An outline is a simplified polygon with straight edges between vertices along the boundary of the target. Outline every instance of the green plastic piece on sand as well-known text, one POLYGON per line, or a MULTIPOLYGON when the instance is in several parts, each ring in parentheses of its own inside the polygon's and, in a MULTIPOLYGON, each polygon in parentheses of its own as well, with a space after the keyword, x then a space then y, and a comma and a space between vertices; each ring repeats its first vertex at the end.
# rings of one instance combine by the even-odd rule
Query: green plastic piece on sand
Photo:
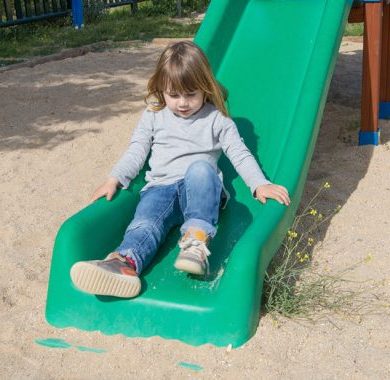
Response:
MULTIPOLYGON (((56 338, 48 338, 46 339, 36 339, 35 342, 40 345, 51 348, 59 348, 68 349, 72 347, 73 347, 73 345, 69 343, 62 339, 56 338)), ((106 351, 107 350, 97 348, 93 348, 84 346, 74 346, 76 349, 80 351, 96 353, 105 353, 106 351)))
POLYGON ((219 81, 229 90, 228 107, 248 147, 259 158, 262 168, 270 180, 288 187, 293 203, 287 208, 271 200, 264 206, 254 200, 250 192, 226 158, 221 159, 220 166, 224 173, 225 183, 232 197, 226 210, 222 211, 217 235, 211 244, 210 275, 206 278, 197 278, 175 270, 173 263, 178 253, 177 242, 179 236, 178 229, 171 233, 151 266, 143 275, 143 289, 140 296, 130 300, 90 295, 79 291, 72 285, 69 274, 70 267, 77 261, 103 258, 119 244, 138 201, 138 192, 143 185, 143 172, 128 190, 124 190, 111 202, 102 199, 82 210, 63 224, 56 239, 52 262, 47 301, 46 318, 53 326, 64 327, 72 326, 85 330, 99 330, 106 334, 122 334, 134 337, 158 336, 180 340, 195 345, 210 343, 220 346, 240 346, 253 335, 258 325, 264 275, 267 267, 292 222, 299 203, 316 140, 330 82, 352 0, 285 0, 281 1, 257 0, 213 0, 195 40, 205 50, 219 81))
POLYGON ((199 371, 203 370, 203 367, 199 365, 191 363, 185 362, 179 362, 178 365, 184 368, 190 369, 194 371, 199 371))
POLYGON ((62 339, 53 338, 49 338, 47 339, 36 339, 35 342, 40 345, 47 347, 54 348, 62 348, 67 349, 72 347, 73 346, 62 339))
POLYGON ((86 352, 99 353, 99 354, 102 353, 108 352, 104 349, 94 348, 82 346, 74 346, 80 351, 86 352))

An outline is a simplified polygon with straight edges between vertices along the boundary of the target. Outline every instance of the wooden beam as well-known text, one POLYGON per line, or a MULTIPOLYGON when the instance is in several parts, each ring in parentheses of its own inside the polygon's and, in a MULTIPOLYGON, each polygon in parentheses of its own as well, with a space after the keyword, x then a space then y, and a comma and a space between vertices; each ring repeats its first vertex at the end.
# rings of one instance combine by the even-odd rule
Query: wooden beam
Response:
POLYGON ((381 65, 381 83, 380 98, 381 102, 390 102, 390 3, 386 2, 384 5, 383 12, 382 38, 382 54, 381 65))
POLYGON ((381 1, 377 3, 365 3, 365 15, 363 59, 363 73, 362 96, 361 119, 361 132, 378 132, 378 127, 380 84, 380 61, 381 49, 382 27, 382 17, 383 5, 381 1))

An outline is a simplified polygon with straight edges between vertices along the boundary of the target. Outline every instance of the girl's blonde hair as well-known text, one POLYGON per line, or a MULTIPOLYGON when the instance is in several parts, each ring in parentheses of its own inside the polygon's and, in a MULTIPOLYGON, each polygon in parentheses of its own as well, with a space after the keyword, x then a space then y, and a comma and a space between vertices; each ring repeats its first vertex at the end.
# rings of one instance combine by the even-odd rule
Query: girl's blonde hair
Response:
POLYGON ((201 49, 193 43, 189 41, 182 41, 171 45, 166 48, 161 55, 154 73, 150 79, 147 87, 148 93, 145 100, 149 107, 154 111, 158 111, 162 109, 166 106, 165 100, 163 95, 164 91, 170 91, 182 94, 200 90, 204 93, 205 97, 204 101, 212 103, 223 115, 228 116, 227 110, 225 106, 225 92, 218 83, 213 74, 209 63, 205 55, 201 49))

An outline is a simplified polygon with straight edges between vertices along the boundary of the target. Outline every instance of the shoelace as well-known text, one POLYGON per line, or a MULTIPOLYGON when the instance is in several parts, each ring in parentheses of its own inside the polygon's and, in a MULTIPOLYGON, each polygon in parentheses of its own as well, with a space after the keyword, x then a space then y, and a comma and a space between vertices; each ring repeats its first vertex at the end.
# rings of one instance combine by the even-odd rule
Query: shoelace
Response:
POLYGON ((208 258, 207 258, 211 253, 204 242, 190 237, 191 238, 186 238, 186 239, 179 242, 179 247, 182 249, 189 249, 190 252, 199 256, 204 261, 206 268, 206 273, 209 274, 209 265, 208 258))

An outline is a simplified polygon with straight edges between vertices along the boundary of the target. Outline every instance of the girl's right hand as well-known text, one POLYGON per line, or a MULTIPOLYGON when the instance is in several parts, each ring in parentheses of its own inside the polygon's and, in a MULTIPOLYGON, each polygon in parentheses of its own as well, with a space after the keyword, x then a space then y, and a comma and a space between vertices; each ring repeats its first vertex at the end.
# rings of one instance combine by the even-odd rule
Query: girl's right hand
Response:
POLYGON ((91 202, 93 202, 100 198, 106 196, 107 201, 110 201, 116 192, 117 188, 118 188, 119 182, 116 178, 112 177, 111 176, 108 180, 96 189, 91 198, 91 202))

